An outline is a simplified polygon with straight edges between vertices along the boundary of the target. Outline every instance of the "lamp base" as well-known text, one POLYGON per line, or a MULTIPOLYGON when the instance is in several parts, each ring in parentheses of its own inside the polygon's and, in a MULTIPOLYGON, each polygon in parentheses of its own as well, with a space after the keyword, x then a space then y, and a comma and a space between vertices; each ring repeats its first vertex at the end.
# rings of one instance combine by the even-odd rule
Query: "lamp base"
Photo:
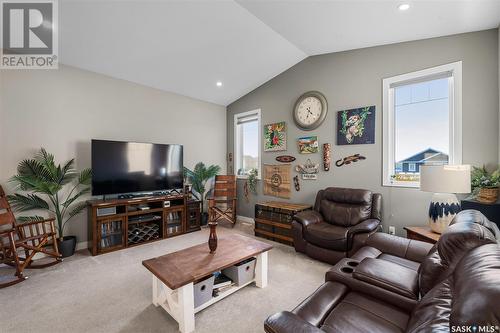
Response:
POLYGON ((458 212, 461 210, 460 203, 456 195, 447 193, 436 193, 432 196, 429 211, 429 225, 432 230, 433 231, 440 234, 444 232, 458 212))

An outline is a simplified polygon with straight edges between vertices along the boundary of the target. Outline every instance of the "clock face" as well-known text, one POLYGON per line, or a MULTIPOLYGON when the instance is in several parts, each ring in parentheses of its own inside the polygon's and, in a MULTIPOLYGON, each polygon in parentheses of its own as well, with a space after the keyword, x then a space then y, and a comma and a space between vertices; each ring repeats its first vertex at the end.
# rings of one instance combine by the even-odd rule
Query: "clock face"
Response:
POLYGON ((317 98, 312 96, 306 98, 299 103, 296 113, 296 116, 299 122, 304 126, 308 126, 313 124, 320 119, 322 112, 322 105, 321 101, 317 98))
POLYGON ((301 96, 298 100, 295 106, 293 116, 296 123, 299 127, 305 130, 311 130, 317 127, 322 123, 326 116, 327 108, 326 100, 323 95, 318 92, 310 92, 301 96))

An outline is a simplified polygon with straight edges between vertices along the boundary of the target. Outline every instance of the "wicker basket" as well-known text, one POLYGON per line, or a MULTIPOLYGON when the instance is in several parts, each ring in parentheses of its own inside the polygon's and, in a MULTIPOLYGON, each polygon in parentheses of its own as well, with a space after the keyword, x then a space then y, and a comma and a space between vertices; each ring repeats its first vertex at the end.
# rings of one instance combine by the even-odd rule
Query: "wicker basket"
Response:
POLYGON ((477 200, 480 202, 485 203, 490 203, 488 204, 494 203, 497 201, 499 193, 499 188, 481 188, 477 196, 477 200))

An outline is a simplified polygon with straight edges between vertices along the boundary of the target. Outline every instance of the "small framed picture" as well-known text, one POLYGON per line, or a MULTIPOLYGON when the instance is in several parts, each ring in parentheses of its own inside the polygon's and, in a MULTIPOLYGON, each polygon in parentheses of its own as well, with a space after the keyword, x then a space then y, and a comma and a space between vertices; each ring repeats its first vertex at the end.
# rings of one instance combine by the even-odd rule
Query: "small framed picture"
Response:
POLYGON ((298 148, 300 153, 303 154, 317 153, 319 150, 319 145, 317 136, 309 136, 305 137, 302 137, 298 139, 298 148))

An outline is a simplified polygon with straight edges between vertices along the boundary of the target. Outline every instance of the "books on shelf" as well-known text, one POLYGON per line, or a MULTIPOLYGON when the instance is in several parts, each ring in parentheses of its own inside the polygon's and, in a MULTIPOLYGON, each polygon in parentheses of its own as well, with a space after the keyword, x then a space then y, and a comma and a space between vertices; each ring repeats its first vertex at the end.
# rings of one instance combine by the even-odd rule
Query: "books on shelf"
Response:
POLYGON ((215 278, 214 281, 214 285, 213 287, 214 289, 223 287, 231 284, 232 282, 232 280, 228 277, 220 272, 215 272, 217 273, 214 273, 215 278))

